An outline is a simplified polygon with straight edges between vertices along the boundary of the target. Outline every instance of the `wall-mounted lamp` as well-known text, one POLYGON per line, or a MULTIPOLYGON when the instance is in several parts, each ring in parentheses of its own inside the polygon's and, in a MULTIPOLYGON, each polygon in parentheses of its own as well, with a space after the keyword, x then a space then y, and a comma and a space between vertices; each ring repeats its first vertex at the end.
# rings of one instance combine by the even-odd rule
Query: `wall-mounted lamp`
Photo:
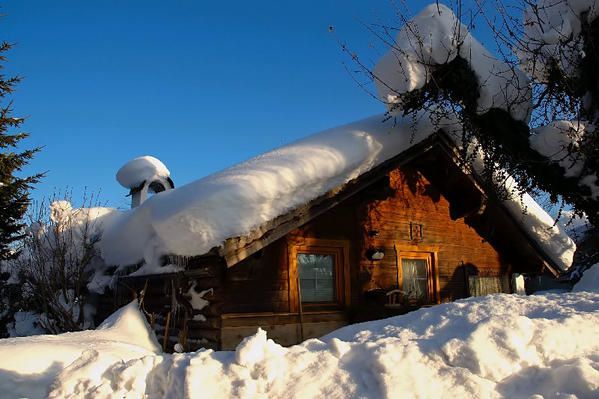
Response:
POLYGON ((368 260, 375 261, 381 260, 385 257, 385 252, 384 248, 374 248, 370 247, 366 252, 366 256, 368 260))

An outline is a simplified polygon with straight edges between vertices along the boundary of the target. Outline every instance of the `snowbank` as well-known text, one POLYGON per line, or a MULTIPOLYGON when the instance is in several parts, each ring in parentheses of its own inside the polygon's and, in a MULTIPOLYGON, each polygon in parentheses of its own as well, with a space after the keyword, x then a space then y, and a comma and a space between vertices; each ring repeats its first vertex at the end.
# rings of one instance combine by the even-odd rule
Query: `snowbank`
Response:
POLYGON ((515 120, 528 121, 532 107, 532 98, 528 79, 524 73, 511 65, 497 59, 470 34, 468 30, 448 7, 439 3, 429 5, 407 23, 398 33, 395 41, 388 52, 380 59, 373 71, 376 86, 380 99, 390 105, 391 110, 401 111, 401 102, 402 94, 423 88, 430 80, 435 69, 454 60, 458 56, 465 60, 478 78, 479 92, 480 96, 477 101, 477 112, 482 114, 495 107, 509 112, 515 120))
POLYGON ((44 397, 47 388, 50 398, 120 398, 124 397, 215 398, 231 397, 308 398, 324 397, 339 398, 417 397, 425 398, 528 398, 532 396, 592 398, 599 394, 599 336, 595 333, 599 320, 599 293, 582 292, 574 294, 550 294, 527 297, 516 295, 495 295, 464 300, 420 310, 407 315, 345 327, 319 339, 311 339, 299 345, 283 348, 268 338, 262 330, 244 340, 234 352, 217 352, 210 350, 171 355, 154 353, 152 346, 145 348, 105 340, 102 330, 54 337, 43 336, 25 339, 0 341, 0 389, 7 396, 29 395, 33 398, 44 397), (45 359, 39 366, 31 364, 31 359, 45 359), (47 345, 52 337, 60 346, 47 345), (92 346, 95 351, 85 351, 92 346))
POLYGON ((138 187, 146 181, 150 181, 157 177, 167 178, 170 176, 170 172, 160 160, 151 156, 143 156, 134 159, 128 162, 119 169, 116 176, 117 180, 123 187, 132 189, 138 187))
POLYGON ((583 291, 599 293, 599 263, 592 266, 584 272, 581 278, 578 283, 574 286, 573 291, 575 292, 579 292, 583 291))
MULTIPOLYGON (((137 309, 137 302, 135 301, 116 312, 94 331, 86 331, 53 335, 44 335, 0 340, 0 391, 3 398, 15 398, 19 397, 40 398, 45 397, 53 383, 57 381, 59 391, 64 388, 61 379, 70 378, 89 379, 98 378, 108 366, 148 355, 155 355, 160 352, 160 348, 144 317, 137 309), (93 363, 93 367, 86 368, 84 372, 76 372, 77 365, 93 363)), ((88 385, 86 389, 93 389, 88 385)))

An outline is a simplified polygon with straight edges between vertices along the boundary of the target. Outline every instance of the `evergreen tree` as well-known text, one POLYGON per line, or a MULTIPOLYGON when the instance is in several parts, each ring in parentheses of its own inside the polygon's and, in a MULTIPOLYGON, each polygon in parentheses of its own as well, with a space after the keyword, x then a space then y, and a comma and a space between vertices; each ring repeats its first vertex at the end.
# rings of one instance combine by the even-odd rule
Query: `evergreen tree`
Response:
MULTIPOLYGON (((23 123, 23 118, 13 117, 12 112, 12 101, 7 99, 21 79, 19 76, 7 77, 0 72, 0 205, 0 260, 9 259, 15 255, 14 243, 23 237, 23 229, 24 225, 22 219, 30 202, 29 191, 33 185, 41 178, 42 174, 24 177, 20 177, 17 175, 40 148, 18 151, 19 142, 28 136, 27 132, 11 133, 23 123)), ((13 46, 9 43, 3 42, 0 46, 0 70, 6 60, 5 53, 13 46)))

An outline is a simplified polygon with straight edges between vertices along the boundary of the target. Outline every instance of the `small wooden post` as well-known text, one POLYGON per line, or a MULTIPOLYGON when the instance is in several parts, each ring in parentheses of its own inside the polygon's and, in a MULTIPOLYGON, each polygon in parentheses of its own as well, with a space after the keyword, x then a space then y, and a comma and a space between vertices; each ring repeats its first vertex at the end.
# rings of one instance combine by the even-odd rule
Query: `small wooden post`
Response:
POLYGON ((394 241, 394 245, 395 263, 396 268, 397 284, 397 288, 399 291, 400 287, 400 280, 399 276, 400 274, 399 255, 396 244, 396 241, 394 241))
POLYGON ((297 275, 298 299, 299 314, 300 330, 300 340, 304 342, 304 334, 303 315, 303 309, 302 304, 301 289, 299 277, 299 272, 297 275))
POLYGON ((143 309, 143 304, 145 297, 146 292, 148 287, 148 279, 146 279, 145 282, 144 287, 141 293, 139 301, 138 306, 139 309, 143 309))
POLYGON ((156 316, 154 312, 153 311, 150 315, 150 326, 153 331, 155 327, 156 316))
POLYGON ((169 332, 171 315, 171 311, 170 310, 167 314, 166 319, 164 334, 163 341, 163 350, 166 351, 168 341, 169 337, 169 332))

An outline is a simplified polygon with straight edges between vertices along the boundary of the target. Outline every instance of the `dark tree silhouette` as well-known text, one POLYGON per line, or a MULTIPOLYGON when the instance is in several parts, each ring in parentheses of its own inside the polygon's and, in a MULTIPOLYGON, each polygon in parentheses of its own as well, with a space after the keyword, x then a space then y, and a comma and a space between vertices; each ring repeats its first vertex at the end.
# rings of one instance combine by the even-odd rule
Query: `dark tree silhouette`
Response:
MULTIPOLYGON (((27 137, 28 133, 10 133, 18 129, 23 122, 24 119, 12 116, 12 102, 7 99, 21 79, 20 77, 7 77, 0 73, 0 100, 2 104, 0 108, 0 249, 0 260, 5 260, 16 256, 16 250, 13 244, 23 237, 23 217, 27 210, 30 201, 29 196, 29 190, 43 175, 39 174, 23 177, 17 175, 32 158, 39 148, 28 149, 19 151, 18 146, 21 140, 27 137)), ((13 46, 9 43, 3 42, 0 46, 0 70, 6 60, 4 54, 13 46)))

